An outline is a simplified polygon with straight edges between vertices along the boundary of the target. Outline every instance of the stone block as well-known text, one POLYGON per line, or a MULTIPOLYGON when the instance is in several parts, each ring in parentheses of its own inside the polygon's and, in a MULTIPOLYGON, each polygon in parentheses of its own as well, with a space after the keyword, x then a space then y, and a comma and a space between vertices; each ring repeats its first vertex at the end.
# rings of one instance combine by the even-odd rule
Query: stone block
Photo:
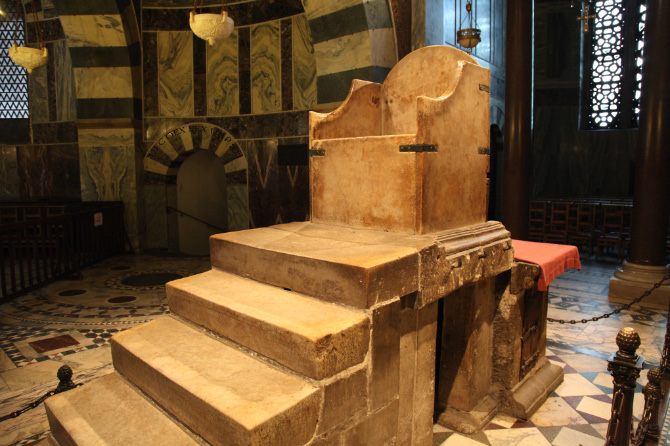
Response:
MULTIPOLYGON (((402 445, 411 445, 413 429, 414 397, 416 374, 417 348, 417 321, 418 311, 411 306, 408 308, 402 308, 400 315, 400 377, 403 377, 399 381, 399 408, 398 427, 397 444, 402 445)), ((406 299, 402 298, 401 302, 401 306, 406 299)))
POLYGON ((347 446, 390 446, 396 444, 398 408, 399 408, 397 399, 375 412, 371 414, 359 423, 343 433, 344 440, 343 444, 347 446))
POLYGON ((304 380, 280 371, 221 342, 171 316, 166 316, 118 334, 112 338, 112 355, 115 368, 164 409, 214 446, 237 444, 264 444, 271 438, 273 445, 303 445, 314 436, 322 400, 322 392, 304 380))
POLYGON ((276 361, 304 375, 317 380, 329 377, 363 361, 369 347, 370 325, 368 317, 363 313, 350 310, 296 293, 217 270, 207 272, 168 283, 166 289, 171 311, 276 361))
POLYGON ((367 368, 361 368, 361 369, 349 375, 324 386, 324 400, 323 411, 318 428, 317 434, 326 432, 356 416, 367 413, 367 397, 368 393, 367 378, 367 368))
POLYGON ((195 446, 199 444, 121 378, 116 372, 102 377, 86 385, 52 397, 44 403, 52 434, 61 446, 87 445, 92 444, 125 445, 140 444, 150 446, 195 446))
POLYGON ((308 446, 347 446, 342 444, 342 433, 338 431, 334 431, 325 434, 316 438, 311 442, 310 442, 308 446))
POLYGON ((371 372, 369 376, 369 387, 370 391, 369 404, 369 411, 373 412, 392 401, 398 398, 399 391, 400 367, 400 299, 376 308, 372 310, 371 372))
POLYGON ((418 310, 417 327, 417 340, 416 363, 413 412, 413 429, 412 446, 429 446, 433 444, 433 417, 435 401, 435 366, 438 308, 438 303, 434 302, 418 310))
POLYGON ((512 270, 510 286, 510 292, 513 294, 518 294, 536 285, 541 272, 541 269, 539 265, 525 262, 515 261, 512 270))
POLYGON ((404 240, 387 233, 320 225, 300 222, 232 233, 219 234, 211 237, 211 259, 213 267, 245 277, 319 298, 328 301, 360 308, 369 308, 376 304, 414 292, 418 290, 418 251, 415 245, 430 244, 430 238, 404 240))

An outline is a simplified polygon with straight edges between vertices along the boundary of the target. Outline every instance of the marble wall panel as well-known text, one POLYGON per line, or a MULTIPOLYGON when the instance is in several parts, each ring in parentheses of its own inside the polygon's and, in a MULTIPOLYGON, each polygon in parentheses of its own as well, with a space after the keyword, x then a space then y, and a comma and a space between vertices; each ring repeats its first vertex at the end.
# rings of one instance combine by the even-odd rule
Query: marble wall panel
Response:
POLYGON ((297 110, 307 110, 312 109, 316 101, 316 63, 313 46, 311 41, 309 25, 305 15, 293 17, 292 31, 293 61, 293 108, 297 110))
POLYGON ((74 121, 76 118, 76 105, 75 82, 73 74, 72 62, 66 40, 61 40, 54 45, 56 52, 53 56, 55 60, 55 66, 57 117, 57 121, 74 121))
MULTIPOLYGON (((57 112, 56 89, 56 75, 55 60, 53 57, 49 57, 46 64, 47 78, 47 97, 49 121, 56 121, 58 113, 57 112)), ((47 42, 46 45, 49 54, 55 54, 55 42, 47 42)))
POLYGON ((68 44, 71 46, 87 47, 96 46, 126 46, 126 40, 120 14, 108 14, 106 15, 61 15, 60 20, 65 31, 68 37, 68 44))
POLYGON ((157 39, 159 86, 159 108, 160 116, 169 117, 194 116, 193 89, 193 47, 192 43, 193 33, 189 32, 160 32, 157 39))
POLYGON ((310 20, 312 19, 330 14, 346 8, 355 6, 361 4, 363 0, 341 0, 337 1, 327 0, 303 0, 307 16, 310 20))
POLYGON ((99 129, 80 129, 78 132, 80 147, 107 147, 132 146, 134 142, 135 133, 133 129, 115 128, 103 128, 99 129))
POLYGON ((193 68, 194 82, 194 115, 199 116, 207 116, 207 110, 207 47, 210 47, 205 40, 198 38, 192 39, 193 45, 194 64, 193 68))
POLYGON ((52 190, 52 198, 75 199, 81 199, 81 193, 80 174, 79 151, 77 144, 48 146, 51 175, 53 179, 52 190))
POLYGON ((13 146, 0 146, 0 200, 14 200, 19 198, 19 181, 17 161, 17 148, 13 146))
POLYGON ((53 188, 53 173, 51 169, 48 150, 47 146, 32 145, 34 146, 21 146, 17 147, 17 167, 19 182, 19 191, 21 199, 27 200, 34 199, 47 198, 52 196, 53 188))
POLYGON ((29 99, 30 115, 33 123, 49 122, 48 105, 47 71, 48 69, 44 66, 33 70, 29 79, 29 99))
POLYGON ((280 21, 281 27, 281 64, 282 110, 289 110, 293 109, 293 79, 292 44, 292 19, 285 19, 280 21))
POLYGON ((79 158, 81 178, 81 197, 83 201, 122 201, 124 205, 124 216, 127 232, 134 247, 138 246, 139 231, 138 222, 135 151, 134 146, 101 147, 85 147, 79 147, 79 158))
POLYGON ((226 192, 227 192, 228 216, 228 231, 237 231, 247 229, 250 227, 249 218, 250 213, 249 206, 248 189, 246 185, 227 185, 226 192))
POLYGON ((281 110, 281 71, 280 22, 277 21, 251 26, 251 83, 252 113, 256 114, 277 112, 281 110))
POLYGON ((309 202, 309 168, 306 166, 278 166, 278 191, 280 199, 280 213, 282 222, 286 223, 294 221, 304 221, 309 220, 309 215, 310 209, 309 202))
POLYGON ((343 37, 318 43, 314 45, 315 54, 317 59, 318 71, 320 76, 373 65, 371 57, 370 35, 368 31, 364 31, 352 35, 348 35, 343 37))
POLYGON ((158 116, 158 64, 157 41, 157 33, 145 32, 141 34, 143 38, 142 45, 143 89, 144 97, 144 116, 158 116))
POLYGON ((81 99, 92 98, 125 98, 133 96, 133 83, 131 67, 94 67, 90 68, 74 68, 74 76, 76 83, 76 90, 77 98, 81 99))
POLYGON ((207 86, 208 116, 219 116, 236 115, 240 113, 239 97, 240 93, 239 89, 238 54, 239 43, 237 29, 229 37, 213 46, 207 46, 207 86))
POLYGON ((253 227, 260 227, 272 225, 281 221, 280 214, 280 198, 278 188, 277 139, 267 139, 246 142, 246 147, 248 159, 249 210, 253 227))
POLYGON ((239 114, 247 114, 251 113, 251 77, 250 32, 250 28, 246 27, 237 29, 238 34, 239 82, 239 114))
POLYGON ((167 234, 166 193, 166 185, 157 185, 153 186, 144 186, 144 202, 145 222, 146 228, 144 232, 145 236, 143 244, 146 249, 154 249, 167 248, 167 234))

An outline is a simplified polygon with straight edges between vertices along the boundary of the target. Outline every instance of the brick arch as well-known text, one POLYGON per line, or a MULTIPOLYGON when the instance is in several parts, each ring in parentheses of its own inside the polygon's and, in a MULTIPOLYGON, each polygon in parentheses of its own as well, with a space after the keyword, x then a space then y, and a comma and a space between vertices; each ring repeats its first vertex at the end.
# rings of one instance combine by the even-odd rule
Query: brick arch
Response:
POLYGON ((398 61, 391 7, 388 0, 332 0, 324 1, 302 0, 303 5, 310 29, 315 56, 317 76, 317 103, 329 105, 333 108, 346 97, 353 79, 360 79, 382 83, 391 69, 398 61))
POLYGON ((121 0, 104 0, 85 2, 74 2, 70 0, 53 0, 53 4, 60 20, 72 61, 76 98, 77 119, 141 118, 140 35, 133 3, 121 0))
POLYGON ((210 150, 220 158, 223 159, 228 182, 234 177, 234 184, 247 184, 246 173, 248 163, 236 139, 228 132, 222 128, 208 123, 192 123, 170 129, 163 135, 156 140, 144 157, 144 170, 151 174, 151 184, 155 184, 157 179, 163 181, 167 184, 174 184, 178 170, 185 159, 196 150, 210 150))

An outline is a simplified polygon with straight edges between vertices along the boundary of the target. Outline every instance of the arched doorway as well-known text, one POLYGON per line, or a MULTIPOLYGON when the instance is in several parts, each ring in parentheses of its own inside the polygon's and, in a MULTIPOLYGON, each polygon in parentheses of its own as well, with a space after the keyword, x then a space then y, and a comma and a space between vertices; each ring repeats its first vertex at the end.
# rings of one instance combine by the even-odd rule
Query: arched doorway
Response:
MULTIPOLYGON (((181 209, 185 202, 196 207, 196 213, 204 212, 206 205, 188 198, 180 198, 179 176, 184 175, 188 178, 195 176, 195 183, 203 181, 204 173, 210 168, 214 170, 209 176, 215 177, 219 196, 225 197, 226 219, 220 224, 201 218, 214 226, 231 231, 249 229, 249 213, 247 175, 247 161, 242 147, 227 131, 217 126, 206 123, 191 123, 171 129, 158 138, 144 157, 144 196, 146 221, 147 245, 148 249, 167 249, 171 251, 181 251, 181 223, 187 219, 196 220, 181 214, 191 213, 186 209, 181 209), (209 161, 214 160, 223 165, 223 170, 210 165, 209 161), (186 162, 194 167, 187 166, 183 175, 181 170, 186 162), (207 155, 199 154, 206 151, 207 155)), ((209 218, 219 219, 216 215, 200 214, 209 218)), ((202 191, 203 199, 210 193, 202 191)), ((225 205, 217 205, 219 212, 225 205)), ((188 191, 191 196, 198 192, 188 191)), ((217 229, 214 233, 224 232, 217 229)), ((209 187, 216 187, 209 183, 209 187)))
POLYGON ((209 254, 209 235, 228 231, 227 196, 225 176, 225 166, 222 160, 208 150, 197 150, 182 163, 177 174, 177 211, 178 219, 179 251, 186 254, 203 255, 209 254))

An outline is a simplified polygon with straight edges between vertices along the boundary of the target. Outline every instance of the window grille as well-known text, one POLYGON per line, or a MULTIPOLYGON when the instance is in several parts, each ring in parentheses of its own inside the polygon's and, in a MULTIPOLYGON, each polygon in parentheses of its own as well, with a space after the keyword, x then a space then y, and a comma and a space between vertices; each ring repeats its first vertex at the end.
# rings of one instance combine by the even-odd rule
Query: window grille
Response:
POLYGON ((641 0, 595 0, 593 4, 596 16, 592 31, 584 36, 584 58, 582 108, 582 127, 586 129, 616 129, 637 127, 639 116, 639 107, 645 14, 645 6, 641 0))
POLYGON ((26 70, 12 62, 8 55, 8 50, 14 41, 20 46, 25 44, 25 25, 23 15, 16 1, 0 1, 0 6, 5 14, 0 24, 0 119, 29 118, 28 97, 28 82, 26 70))

